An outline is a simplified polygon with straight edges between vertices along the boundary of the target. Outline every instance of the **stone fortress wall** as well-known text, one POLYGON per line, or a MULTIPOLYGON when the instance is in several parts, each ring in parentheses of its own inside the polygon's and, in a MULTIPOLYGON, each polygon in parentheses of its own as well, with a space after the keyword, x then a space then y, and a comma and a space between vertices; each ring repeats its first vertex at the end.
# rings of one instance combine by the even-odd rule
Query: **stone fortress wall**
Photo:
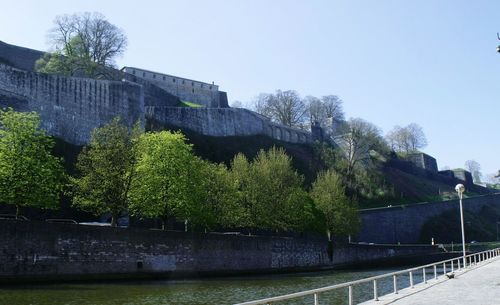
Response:
POLYGON ((20 70, 0 63, 0 107, 11 107, 19 111, 35 111, 40 114, 42 121, 42 127, 51 135, 59 137, 73 144, 81 145, 89 142, 92 129, 106 123, 116 116, 120 116, 127 125, 131 126, 139 120, 143 123, 144 103, 144 92, 142 86, 130 82, 122 81, 94 80, 86 78, 64 77, 20 70))
POLYGON ((265 135, 278 140, 294 143, 309 143, 313 141, 311 133, 277 124, 256 113, 246 109, 238 108, 203 108, 169 107, 163 107, 145 106, 146 120, 189 129, 204 135, 220 137, 223 136, 238 136, 265 135))
POLYGON ((15 67, 27 71, 34 71, 35 62, 44 55, 44 52, 27 48, 17 46, 8 44, 0 40, 0 63, 15 67))
POLYGON ((203 135, 224 137, 233 136, 266 135, 278 140, 295 143, 308 143, 314 141, 311 133, 274 123, 269 119, 247 109, 229 108, 226 92, 220 91, 218 85, 211 84, 136 68, 126 67, 116 74, 123 77, 122 81, 110 80, 97 80, 85 78, 57 76, 34 72, 34 63, 45 53, 38 51, 7 44, 0 40, 0 107, 11 107, 20 111, 36 111, 41 115, 43 128, 50 134, 61 138, 73 144, 81 145, 87 143, 94 128, 102 125, 119 115, 129 127, 139 120, 144 123, 148 120, 154 120, 156 126, 178 127, 192 130, 203 135), (176 107, 181 100, 197 103, 206 106, 201 108, 176 107))

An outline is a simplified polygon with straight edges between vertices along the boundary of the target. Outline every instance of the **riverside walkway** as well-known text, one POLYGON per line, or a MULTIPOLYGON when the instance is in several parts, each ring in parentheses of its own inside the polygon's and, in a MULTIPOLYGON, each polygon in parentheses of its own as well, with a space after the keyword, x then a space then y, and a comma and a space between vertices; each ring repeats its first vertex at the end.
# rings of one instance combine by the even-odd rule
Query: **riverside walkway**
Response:
POLYGON ((320 300, 324 297, 323 301, 329 301, 325 293, 347 289, 347 295, 342 303, 352 305, 361 303, 355 299, 355 290, 367 293, 371 290, 373 296, 372 300, 360 304, 369 305, 394 304, 399 305, 409 304, 413 305, 424 304, 467 304, 496 305, 500 304, 500 248, 470 254, 465 257, 465 261, 461 256, 447 260, 363 279, 310 290, 241 303, 235 305, 268 305, 290 300, 301 301, 311 301, 315 305, 323 304, 320 300), (381 283, 389 281, 391 288, 386 286, 382 290, 381 283), (365 286, 359 287, 367 284, 371 285, 371 289, 365 286))
POLYGON ((465 271, 456 272, 454 279, 441 278, 435 281, 429 281, 427 285, 417 285, 413 288, 406 288, 398 292, 398 294, 390 294, 379 297, 378 301, 370 301, 360 304, 367 305, 380 305, 387 304, 404 305, 437 304, 442 305, 455 304, 453 305, 467 304, 496 305, 500 304, 500 259, 497 258, 493 260, 484 262, 465 271))

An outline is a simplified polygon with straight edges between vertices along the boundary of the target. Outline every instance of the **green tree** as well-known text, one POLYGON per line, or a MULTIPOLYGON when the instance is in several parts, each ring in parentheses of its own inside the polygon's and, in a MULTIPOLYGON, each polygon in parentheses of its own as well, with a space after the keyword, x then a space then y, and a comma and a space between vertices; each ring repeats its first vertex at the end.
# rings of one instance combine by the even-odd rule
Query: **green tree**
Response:
POLYGON ((138 143, 137 154, 136 178, 133 183, 130 195, 131 201, 131 210, 133 214, 145 217, 157 217, 162 220, 164 229, 168 219, 187 220, 192 224, 202 223, 211 216, 204 214, 200 202, 203 197, 201 169, 203 165, 201 161, 193 155, 191 145, 187 144, 184 136, 180 133, 173 133, 166 131, 155 133, 147 133, 141 136, 138 143))
POLYGON ((128 195, 134 175, 135 159, 135 143, 141 131, 138 124, 131 130, 126 126, 122 124, 120 118, 116 118, 102 127, 94 129, 89 145, 84 148, 78 157, 76 166, 80 173, 79 177, 72 179, 74 187, 73 205, 97 215, 111 213, 111 225, 116 226, 119 215, 127 211, 129 202, 128 195))
POLYGON ((207 211, 205 212, 204 223, 206 227, 217 225, 222 227, 229 228, 240 227, 245 221, 245 208, 239 204, 238 195, 237 182, 233 178, 224 164, 214 164, 209 162, 203 161, 203 166, 200 167, 202 176, 201 182, 203 187, 202 203, 207 211))
POLYGON ((37 113, 22 113, 9 109, 0 111, 0 202, 16 206, 16 217, 19 216, 21 207, 29 206, 54 209, 58 207, 60 195, 64 181, 64 171, 60 159, 50 154, 55 142, 40 128, 41 121, 37 113))
POLYGON ((37 61, 35 68, 40 72, 51 73, 58 73, 66 75, 83 75, 94 78, 107 77, 111 76, 112 70, 107 67, 114 67, 114 59, 124 53, 127 44, 127 40, 122 30, 107 21, 105 17, 98 13, 90 13, 87 12, 78 14, 57 16, 54 22, 54 28, 50 30, 49 35, 50 42, 55 50, 53 53, 48 53, 37 61))
POLYGON ((303 177, 292 168, 291 159, 283 150, 274 147, 267 151, 261 150, 251 164, 243 155, 237 155, 232 163, 231 173, 238 184, 238 196, 239 204, 245 211, 242 218, 242 224, 250 227, 278 231, 303 230, 313 216, 308 208, 308 194, 302 189, 303 177))
POLYGON ((310 194, 317 208, 323 213, 326 225, 328 238, 331 242, 332 235, 339 236, 351 234, 355 233, 359 226, 359 219, 356 204, 346 196, 345 191, 341 177, 333 171, 327 169, 327 171, 319 173, 317 178, 312 187, 310 194))

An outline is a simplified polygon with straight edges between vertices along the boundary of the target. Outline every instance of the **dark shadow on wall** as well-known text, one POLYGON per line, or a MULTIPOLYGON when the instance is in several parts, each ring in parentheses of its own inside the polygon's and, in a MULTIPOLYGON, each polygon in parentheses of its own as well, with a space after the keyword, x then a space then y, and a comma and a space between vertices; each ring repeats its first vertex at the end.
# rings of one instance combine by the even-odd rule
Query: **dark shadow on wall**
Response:
MULTIPOLYGON (((497 240, 497 221, 500 221, 500 207, 486 205, 481 208, 478 214, 468 211, 464 211, 464 226, 466 242, 477 241, 484 242, 497 240)), ((457 209, 444 212, 438 216, 429 219, 423 226, 420 234, 419 243, 430 243, 432 238, 434 238, 435 243, 461 243, 461 226, 460 215, 457 209)))

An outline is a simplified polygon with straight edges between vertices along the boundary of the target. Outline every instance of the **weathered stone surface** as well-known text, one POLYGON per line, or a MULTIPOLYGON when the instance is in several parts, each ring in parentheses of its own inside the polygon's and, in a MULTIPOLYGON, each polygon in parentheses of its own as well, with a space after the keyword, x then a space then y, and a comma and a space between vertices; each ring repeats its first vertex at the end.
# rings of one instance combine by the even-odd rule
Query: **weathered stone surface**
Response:
MULTIPOLYGON (((357 240, 363 242, 383 243, 392 244, 398 243, 413 244, 419 241, 421 229, 426 221, 445 212, 454 209, 459 216, 459 200, 444 201, 428 203, 414 204, 406 206, 397 206, 385 208, 368 209, 361 212, 362 225, 357 240)), ((500 193, 470 198, 465 198, 463 201, 464 210, 477 213, 486 205, 500 206, 500 193)))
POLYGON ((275 139, 293 143, 308 143, 312 142, 312 135, 308 132, 287 127, 272 122, 268 119, 256 113, 246 109, 238 108, 205 108, 159 107, 150 107, 145 107, 146 115, 146 119, 189 129, 204 135, 215 136, 235 136, 258 135, 266 135, 275 139))
POLYGON ((202 82, 195 80, 180 77, 133 67, 125 67, 121 70, 124 72, 127 79, 135 82, 141 79, 153 84, 180 98, 181 100, 196 103, 208 107, 217 108, 221 107, 218 85, 202 82))
POLYGON ((153 274, 199 274, 242 273, 258 271, 264 272, 322 268, 330 266, 372 261, 377 259, 400 256, 436 253, 436 247, 402 247, 361 245, 335 249, 332 262, 328 257, 326 239, 314 239, 275 237, 232 235, 217 233, 191 233, 127 228, 96 227, 80 225, 49 223, 34 221, 23 221, 1 220, 0 225, 0 282, 12 278, 18 279, 57 278, 64 276, 84 277, 86 275, 115 275, 126 274, 130 275, 153 274))
POLYGON ((11 107, 19 111, 35 111, 39 113, 42 119, 42 127, 50 134, 61 138, 71 143, 80 145, 88 142, 92 130, 108 122, 116 116, 120 116, 126 125, 131 126, 138 120, 144 123, 144 96, 143 87, 134 83, 58 76, 24 71, 0 64, 0 107, 11 107))
POLYGON ((421 152, 417 152, 419 153, 414 153, 410 154, 407 156, 407 160, 415 165, 420 168, 434 172, 438 172, 438 168, 436 159, 431 156, 421 152))
POLYGON ((27 48, 17 46, 8 44, 0 40, 0 63, 2 63, 27 71, 34 71, 36 61, 43 56, 44 52, 27 48))
POLYGON ((264 117, 245 109, 229 108, 226 92, 220 91, 217 85, 136 68, 126 67, 120 71, 111 69, 115 79, 125 78, 126 81, 103 80, 42 74, 33 72, 35 61, 42 56, 43 52, 7 44, 0 41, 0 106, 13 108, 19 111, 36 111, 41 115, 43 128, 50 134, 77 145, 86 144, 93 129, 106 123, 115 116, 121 116, 126 124, 130 126, 138 120, 144 121, 145 112, 144 107, 148 108, 147 115, 158 122, 193 130, 204 135, 219 136, 266 135, 279 140, 295 143, 307 143, 313 141, 309 132, 294 129, 274 123, 264 117), (209 107, 204 109, 182 108, 168 108, 177 106, 180 100, 190 101, 209 107))

